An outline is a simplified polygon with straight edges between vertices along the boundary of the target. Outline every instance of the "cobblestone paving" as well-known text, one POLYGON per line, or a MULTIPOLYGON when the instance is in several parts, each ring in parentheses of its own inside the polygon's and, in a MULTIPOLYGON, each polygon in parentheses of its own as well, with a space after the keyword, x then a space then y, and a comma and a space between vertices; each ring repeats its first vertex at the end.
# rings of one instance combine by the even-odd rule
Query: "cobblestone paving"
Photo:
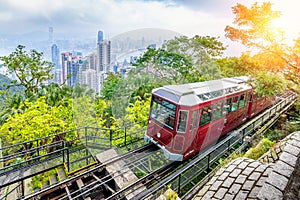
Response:
POLYGON ((292 134, 282 143, 267 154, 263 156, 260 160, 266 161, 266 163, 246 158, 238 158, 219 170, 215 175, 200 191, 193 199, 195 200, 228 199, 248 200, 255 199, 300 199, 300 195, 298 191, 300 184, 298 183, 299 179, 299 171, 300 143, 300 131, 292 134), (298 179, 292 180, 295 175, 298 179))

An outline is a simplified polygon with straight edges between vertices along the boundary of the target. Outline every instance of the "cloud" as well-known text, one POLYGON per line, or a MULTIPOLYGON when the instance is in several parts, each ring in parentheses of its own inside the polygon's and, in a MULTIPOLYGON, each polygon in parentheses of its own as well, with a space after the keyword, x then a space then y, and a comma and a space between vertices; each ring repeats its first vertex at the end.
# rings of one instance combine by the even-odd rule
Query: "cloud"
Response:
POLYGON ((164 28, 173 30, 187 35, 206 34, 214 33, 214 30, 219 31, 221 29, 216 27, 220 24, 218 16, 215 16, 209 11, 211 8, 208 3, 197 3, 198 1, 178 1, 149 1, 127 0, 88 0, 84 1, 78 0, 42 0, 29 0, 25 1, 13 0, 8 1, 4 0, 0 0, 1 7, 0 10, 0 22, 2 26, 1 31, 7 33, 28 32, 38 30, 47 30, 49 26, 53 26, 55 31, 68 33, 67 32, 90 35, 95 35, 98 30, 102 30, 111 35, 115 35, 127 31, 140 28, 164 28), (192 9, 194 4, 201 8, 209 8, 208 10, 204 9, 200 10, 192 9))

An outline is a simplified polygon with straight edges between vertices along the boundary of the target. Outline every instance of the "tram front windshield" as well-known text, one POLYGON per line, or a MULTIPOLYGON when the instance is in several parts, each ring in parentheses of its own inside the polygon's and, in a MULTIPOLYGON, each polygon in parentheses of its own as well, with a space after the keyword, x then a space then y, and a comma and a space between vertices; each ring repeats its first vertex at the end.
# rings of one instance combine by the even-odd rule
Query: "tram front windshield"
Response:
POLYGON ((175 119, 176 113, 176 105, 164 100, 163 99, 156 96, 153 96, 152 98, 150 116, 157 121, 173 130, 174 130, 175 119))

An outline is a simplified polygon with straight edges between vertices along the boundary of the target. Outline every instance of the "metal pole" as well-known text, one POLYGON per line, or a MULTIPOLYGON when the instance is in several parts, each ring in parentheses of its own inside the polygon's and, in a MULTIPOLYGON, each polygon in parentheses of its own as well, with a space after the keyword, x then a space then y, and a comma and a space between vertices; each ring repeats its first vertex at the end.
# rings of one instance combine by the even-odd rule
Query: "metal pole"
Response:
POLYGON ((207 158, 208 156, 207 166, 207 170, 210 171, 209 166, 210 168, 210 154, 208 154, 207 158))
POLYGON ((178 192, 177 190, 178 196, 180 194, 180 190, 181 180, 181 174, 179 174, 178 180, 179 178, 178 183, 178 192))
POLYGON ((65 163, 65 148, 64 150, 65 146, 65 142, 63 141, 62 141, 63 155, 63 163, 65 163))
POLYGON ((110 148, 112 148, 112 130, 110 128, 110 148))
POLYGON ((25 194, 24 181, 23 179, 21 182, 22 198, 23 196, 24 198, 25 194))
POLYGON ((69 155, 69 148, 67 148, 67 164, 68 172, 70 172, 70 168, 69 155))
POLYGON ((124 128, 124 133, 125 131, 124 135, 125 133, 125 138, 124 142, 125 146, 127 146, 126 143, 126 139, 127 135, 126 130, 126 125, 124 128))
POLYGON ((37 145, 36 143, 37 147, 37 156, 39 156, 39 148, 38 139, 37 141, 37 145))

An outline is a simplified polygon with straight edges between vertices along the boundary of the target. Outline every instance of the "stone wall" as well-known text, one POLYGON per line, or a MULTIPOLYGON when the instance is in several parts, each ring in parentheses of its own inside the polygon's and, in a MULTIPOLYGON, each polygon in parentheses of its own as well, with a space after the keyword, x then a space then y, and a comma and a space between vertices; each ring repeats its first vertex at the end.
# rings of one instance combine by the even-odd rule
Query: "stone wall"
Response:
POLYGON ((262 199, 294 199, 292 198, 300 199, 299 193, 300 187, 299 170, 300 146, 300 132, 295 132, 287 137, 279 144, 260 158, 259 161, 246 158, 239 158, 234 160, 218 171, 215 175, 200 191, 193 199, 195 200, 206 199, 237 199, 241 200, 262 199))

